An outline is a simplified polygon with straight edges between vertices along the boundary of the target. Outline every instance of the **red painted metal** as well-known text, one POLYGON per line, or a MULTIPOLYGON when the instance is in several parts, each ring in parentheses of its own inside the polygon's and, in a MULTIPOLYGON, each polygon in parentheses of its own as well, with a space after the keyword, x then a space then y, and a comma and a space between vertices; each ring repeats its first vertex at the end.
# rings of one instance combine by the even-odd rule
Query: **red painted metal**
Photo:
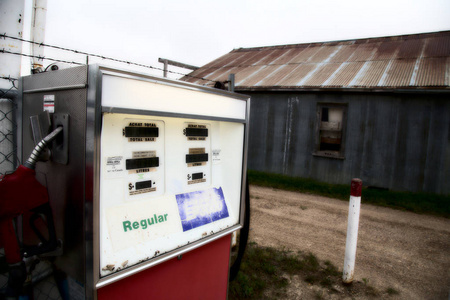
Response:
POLYGON ((23 214, 39 206, 48 202, 48 198, 47 189, 38 182, 35 177, 36 171, 22 165, 13 173, 2 177, 0 181, 0 244, 4 245, 6 259, 9 264, 19 263, 22 259, 20 254, 20 250, 13 225, 13 218, 23 214))
POLYGON ((353 178, 351 184, 351 196, 357 197, 361 197, 362 184, 362 180, 357 178, 353 178))
POLYGON ((181 261, 176 258, 101 288, 97 291, 99 300, 129 299, 226 299, 227 295, 230 251, 231 234, 196 249, 183 255, 181 261))

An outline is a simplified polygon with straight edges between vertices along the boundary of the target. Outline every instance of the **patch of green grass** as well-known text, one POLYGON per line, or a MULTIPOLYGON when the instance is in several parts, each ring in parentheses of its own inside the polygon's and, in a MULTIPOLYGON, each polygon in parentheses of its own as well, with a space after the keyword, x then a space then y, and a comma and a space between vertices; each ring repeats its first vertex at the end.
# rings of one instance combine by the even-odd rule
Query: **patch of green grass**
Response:
POLYGON ((268 289, 276 291, 282 295, 288 285, 288 280, 282 276, 279 267, 279 262, 283 259, 279 255, 284 253, 271 248, 259 247, 254 243, 250 243, 247 247, 245 256, 241 264, 241 268, 236 279, 229 284, 229 299, 265 299, 264 291, 268 289))
MULTIPOLYGON (((421 193, 403 192, 369 188, 364 187, 362 191, 362 202, 396 209, 405 210, 417 213, 430 214, 450 218, 450 196, 427 193, 421 193)), ((350 183, 346 185, 330 184, 311 179, 295 177, 249 170, 248 175, 249 183, 254 185, 265 186, 280 189, 319 195, 348 201, 350 194, 350 183)))
MULTIPOLYGON (((294 252, 283 249, 277 249, 269 247, 261 247, 254 243, 249 243, 241 265, 241 268, 236 279, 229 284, 229 299, 286 299, 290 278, 295 275, 311 285, 316 285, 321 289, 325 290, 329 293, 334 293, 338 292, 334 287, 338 285, 343 286, 342 281, 342 271, 339 271, 330 261, 320 262, 313 253, 294 252)), ((377 291, 369 285, 367 284, 357 283, 352 287, 342 288, 349 295, 354 295, 356 290, 367 295, 378 295, 377 291)), ((317 292, 323 297, 324 291, 317 292)))
POLYGON ((339 276, 343 274, 329 261, 325 261, 324 265, 325 265, 324 273, 329 276, 339 276))
POLYGON ((399 293, 399 291, 391 287, 390 287, 386 289, 386 293, 391 296, 398 295, 399 293))

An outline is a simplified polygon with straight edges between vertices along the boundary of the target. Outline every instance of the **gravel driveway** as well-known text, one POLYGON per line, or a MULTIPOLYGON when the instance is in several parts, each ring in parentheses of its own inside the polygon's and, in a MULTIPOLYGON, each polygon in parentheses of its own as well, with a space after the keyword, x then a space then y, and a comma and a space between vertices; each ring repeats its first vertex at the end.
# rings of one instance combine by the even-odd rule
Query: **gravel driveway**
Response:
MULTIPOLYGON (((394 298, 403 299, 449 299, 450 281, 450 219, 412 213, 364 204, 364 194, 362 200, 355 273, 355 280, 365 281, 379 290, 393 288, 401 293, 394 298)), ((348 202, 323 197, 256 186, 251 186, 251 214, 250 240, 264 246, 283 247, 294 251, 299 250, 312 253, 322 260, 329 260, 342 271, 343 266, 347 224, 348 202)))

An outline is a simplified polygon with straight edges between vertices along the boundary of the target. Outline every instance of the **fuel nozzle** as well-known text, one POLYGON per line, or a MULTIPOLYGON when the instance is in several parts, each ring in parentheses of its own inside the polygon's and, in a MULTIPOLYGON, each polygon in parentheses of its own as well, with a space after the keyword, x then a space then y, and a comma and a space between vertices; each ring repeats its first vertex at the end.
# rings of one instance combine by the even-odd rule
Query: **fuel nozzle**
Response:
POLYGON ((51 142, 63 131, 63 127, 58 127, 54 130, 37 144, 30 155, 26 162, 25 161, 24 166, 31 169, 35 169, 35 167, 38 160, 39 162, 39 157, 44 150, 46 149, 47 145, 51 142))

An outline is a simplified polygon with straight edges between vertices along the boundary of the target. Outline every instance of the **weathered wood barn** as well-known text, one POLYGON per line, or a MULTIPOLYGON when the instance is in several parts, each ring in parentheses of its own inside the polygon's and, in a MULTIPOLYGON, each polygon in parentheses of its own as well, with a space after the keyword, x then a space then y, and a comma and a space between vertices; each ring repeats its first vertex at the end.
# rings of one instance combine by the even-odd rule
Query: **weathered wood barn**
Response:
POLYGON ((183 80, 206 85, 215 83, 200 78, 216 81, 227 81, 229 74, 235 74, 235 91, 251 95, 251 114, 249 156, 249 169, 315 179, 331 183, 349 183, 353 177, 360 177, 365 185, 396 190, 421 191, 445 194, 450 194, 450 31, 432 33, 329 42, 236 49, 193 72, 183 80))

